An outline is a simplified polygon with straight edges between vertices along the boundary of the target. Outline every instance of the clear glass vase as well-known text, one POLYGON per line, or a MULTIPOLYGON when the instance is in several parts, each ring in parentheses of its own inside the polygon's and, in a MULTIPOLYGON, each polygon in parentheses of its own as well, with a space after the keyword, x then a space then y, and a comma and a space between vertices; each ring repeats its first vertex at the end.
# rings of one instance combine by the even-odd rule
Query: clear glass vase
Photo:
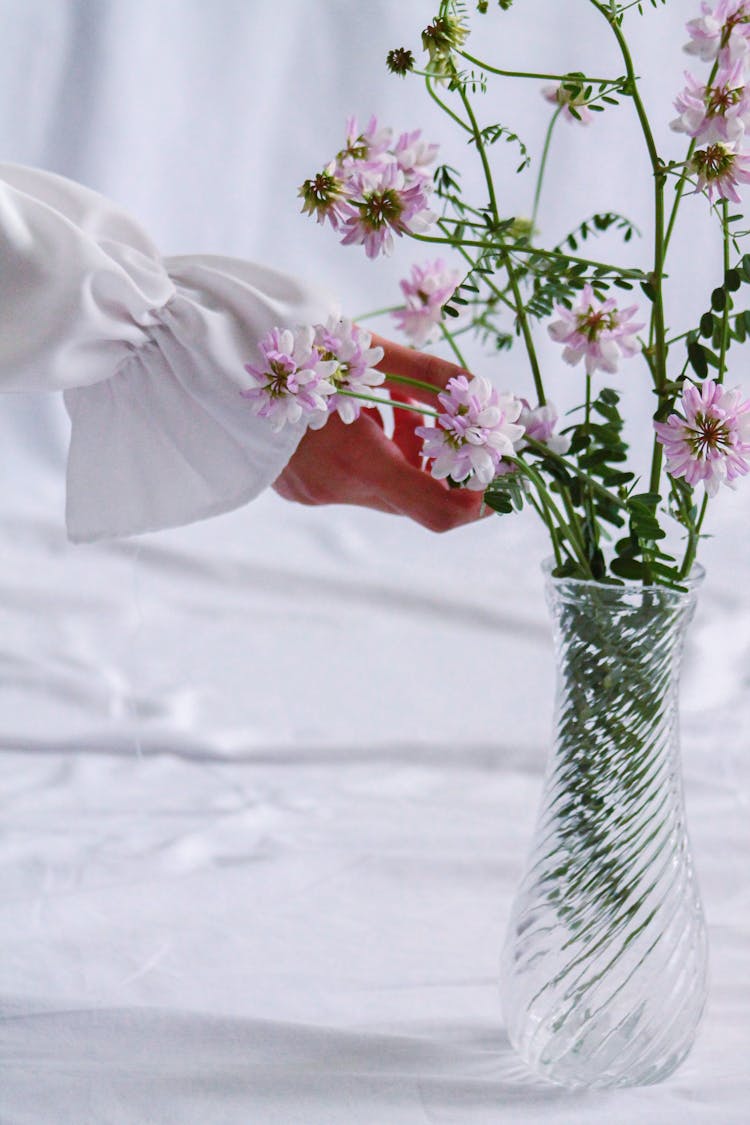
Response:
POLYGON ((547 597, 554 623, 558 671, 554 746, 548 764, 540 813, 526 870, 514 904, 502 958, 502 996, 507 1029, 513 1045, 533 1070, 566 1086, 642 1085, 660 1081, 677 1067, 691 1048, 704 1005, 707 985, 707 933, 686 830, 678 731, 678 678, 685 631, 692 616, 702 571, 696 569, 685 593, 660 587, 618 586, 551 577, 547 563, 547 597))

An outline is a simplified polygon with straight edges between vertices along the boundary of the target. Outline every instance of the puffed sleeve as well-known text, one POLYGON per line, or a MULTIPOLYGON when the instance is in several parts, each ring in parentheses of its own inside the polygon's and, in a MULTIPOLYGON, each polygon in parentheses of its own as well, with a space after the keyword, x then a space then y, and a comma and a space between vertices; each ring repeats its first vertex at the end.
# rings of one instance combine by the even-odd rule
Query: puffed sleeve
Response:
POLYGON ((163 258, 133 220, 98 194, 61 177, 34 169, 0 164, 0 390, 63 390, 72 429, 68 460, 66 518, 70 539, 80 542, 162 529, 217 515, 251 500, 277 478, 303 435, 302 424, 275 433, 266 420, 252 415, 240 393, 247 385, 244 363, 259 362, 258 341, 270 327, 319 322, 333 310, 332 298, 274 270, 218 255, 163 258))

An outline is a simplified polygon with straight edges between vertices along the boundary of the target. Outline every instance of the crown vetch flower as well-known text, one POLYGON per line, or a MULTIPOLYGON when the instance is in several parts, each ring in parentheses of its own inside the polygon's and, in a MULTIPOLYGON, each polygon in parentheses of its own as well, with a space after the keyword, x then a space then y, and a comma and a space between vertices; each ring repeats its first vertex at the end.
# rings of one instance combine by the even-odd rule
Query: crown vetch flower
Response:
POLYGON ((342 244, 364 244, 367 257, 374 258, 380 253, 390 254, 393 249, 393 234, 400 236, 406 233, 424 233, 436 219, 434 213, 429 210, 427 193, 423 182, 407 183, 405 175, 395 162, 384 166, 376 172, 371 169, 364 171, 362 176, 360 197, 353 200, 357 212, 344 223, 342 244))
POLYGON ((498 473, 504 457, 514 456, 525 431, 518 421, 522 406, 521 401, 510 393, 499 393, 488 380, 480 376, 472 377, 463 375, 450 379, 445 391, 437 397, 443 409, 434 427, 417 427, 415 431, 424 440, 423 454, 428 461, 432 461, 431 475, 439 479, 450 478, 475 491, 483 490, 498 473))
POLYGON ((459 271, 448 269, 441 258, 434 261, 412 267, 409 278, 401 281, 400 286, 406 300, 405 307, 391 313, 399 328, 410 340, 415 347, 419 347, 433 339, 441 320, 443 305, 455 292, 460 276, 459 271))
POLYGON ((392 138, 392 130, 387 127, 380 127, 376 116, 372 114, 366 127, 360 131, 356 116, 350 116, 346 123, 346 138, 344 148, 337 154, 336 163, 338 174, 346 180, 348 171, 356 164, 377 162, 388 151, 392 138))
POLYGON ((433 164, 440 147, 434 143, 429 143, 421 139, 422 135, 421 130, 415 130, 400 135, 392 151, 393 156, 408 182, 415 180, 424 183, 426 189, 431 190, 431 174, 428 170, 429 165, 433 164))
POLYGON ((424 29, 421 36, 423 49, 428 52, 430 69, 436 74, 443 75, 449 72, 452 52, 461 47, 468 34, 468 29, 457 19, 449 15, 435 18, 433 22, 424 29))
POLYGON ((679 115, 669 126, 675 131, 685 133, 702 143, 717 141, 733 143, 741 140, 750 121, 750 88, 745 83, 743 65, 740 60, 727 67, 722 67, 717 75, 713 85, 702 84, 688 71, 685 75, 687 85, 674 103, 679 115))
POLYGON ((314 346, 322 362, 333 365, 333 369, 327 373, 327 382, 333 387, 333 393, 325 404, 326 415, 312 417, 311 428, 320 428, 330 413, 336 411, 345 423, 351 423, 358 417, 363 404, 359 400, 340 393, 342 391, 368 394, 375 387, 383 383, 386 375, 374 367, 384 356, 382 347, 371 347, 371 334, 353 323, 351 319, 332 316, 324 325, 317 325, 314 330, 314 346))
POLYGON ((411 50, 404 48, 396 48, 389 51, 386 58, 386 64, 390 72, 399 75, 404 76, 413 69, 415 60, 411 50))
POLYGON ((694 152, 688 168, 697 175, 697 191, 705 190, 712 203, 715 195, 722 199, 726 199, 736 203, 741 203, 741 198, 736 187, 741 183, 750 183, 750 157, 739 153, 734 145, 717 142, 694 152))
POLYGON ((750 470, 750 400, 743 400, 740 387, 729 389, 708 379, 700 389, 691 383, 684 390, 680 404, 682 415, 673 413, 666 422, 654 422, 658 441, 664 446, 669 473, 674 477, 683 477, 689 485, 695 485, 702 481, 707 494, 714 497, 721 483, 729 484, 750 470))
POLYGON ((721 54, 730 62, 744 58, 750 50, 750 0, 721 0, 714 6, 707 0, 703 0, 701 6, 702 16, 691 20, 686 24, 690 39, 684 48, 687 53, 697 55, 704 61, 712 61, 721 54))
POLYGON ((288 424, 297 423, 304 417, 308 420, 314 415, 327 410, 326 399, 335 393, 335 387, 329 379, 336 369, 335 361, 324 361, 314 343, 315 333, 313 327, 304 327, 294 330, 274 327, 261 339, 259 347, 265 362, 259 368, 247 363, 244 368, 256 385, 239 393, 249 401, 254 414, 269 419, 276 432, 288 424))
POLYGON ((548 403, 532 408, 526 399, 521 399, 522 410, 518 420, 520 425, 524 426, 524 436, 547 446, 553 453, 564 454, 568 451, 571 441, 570 436, 558 434, 555 430, 559 417, 554 404, 548 403))
POLYGON ((332 161, 314 177, 305 181, 298 191, 304 202, 301 212, 315 216, 318 222, 322 224, 327 218, 334 230, 338 229, 341 224, 355 212, 349 200, 350 190, 346 182, 336 172, 336 163, 332 161))
MULTIPOLYGON (((524 428, 524 436, 518 447, 520 451, 525 447, 529 438, 545 445, 552 453, 565 454, 568 450, 572 441, 569 436, 556 433, 555 428, 558 421, 558 414, 554 404, 548 403, 532 408, 526 399, 521 398, 522 409, 517 422, 524 428)), ((516 465, 503 460, 495 473, 499 476, 518 471, 516 465)))
POLYGON ((586 105, 582 86, 578 92, 566 88, 565 82, 557 84, 544 86, 541 91, 542 96, 549 102, 562 110, 562 117, 571 122, 586 125, 592 121, 593 115, 586 105), (571 107, 576 109, 573 113, 571 107))
POLYGON ((614 299, 610 298, 601 303, 595 296, 592 287, 587 284, 582 291, 579 301, 570 309, 558 304, 554 308, 560 319, 548 325, 548 332, 556 342, 566 344, 562 357, 568 364, 574 365, 584 358, 587 375, 599 369, 615 374, 620 356, 630 357, 636 354, 640 347, 635 335, 645 324, 632 321, 638 310, 635 305, 622 310, 618 309, 614 299))

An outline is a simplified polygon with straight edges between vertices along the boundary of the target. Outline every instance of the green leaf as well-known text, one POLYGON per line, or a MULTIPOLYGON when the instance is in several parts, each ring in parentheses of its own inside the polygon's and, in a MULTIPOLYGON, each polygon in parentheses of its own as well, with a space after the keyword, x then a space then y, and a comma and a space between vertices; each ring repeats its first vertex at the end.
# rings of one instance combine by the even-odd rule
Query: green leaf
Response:
POLYGON ((610 471, 601 474, 601 479, 603 484, 607 487, 618 487, 628 483, 634 479, 635 475, 632 471, 610 471))
POLYGON ((632 494, 629 499, 630 503, 637 507, 640 506, 652 511, 656 509, 661 499, 660 494, 651 492, 643 492, 645 493, 632 494))
POLYGON ((630 580, 642 580, 644 576, 644 563, 631 558, 628 558, 620 556, 611 561, 611 571, 618 576, 630 580))
POLYGON ((513 512, 513 505, 511 499, 506 493, 498 492, 485 492, 484 497, 484 504, 498 514, 509 514, 513 512))
POLYGON ((711 305, 714 310, 718 312, 721 312, 725 309, 727 301, 727 295, 726 290, 722 287, 717 287, 712 291, 711 298, 711 305))
POLYGON ((631 536, 629 536, 617 541, 615 545, 615 551, 617 555, 629 558, 638 557, 641 553, 641 546, 639 542, 631 536))
POLYGON ((712 313, 709 311, 704 313, 700 321, 700 333, 703 337, 710 338, 713 336, 714 328, 714 318, 712 313))
POLYGON ((697 376, 702 379, 706 378, 708 371, 708 363, 706 357, 706 349, 696 341, 690 341, 687 346, 688 359, 691 367, 697 376))
POLYGON ((730 291, 735 291, 739 289, 741 285, 741 278, 738 269, 730 269, 726 271, 724 283, 725 288, 730 291))

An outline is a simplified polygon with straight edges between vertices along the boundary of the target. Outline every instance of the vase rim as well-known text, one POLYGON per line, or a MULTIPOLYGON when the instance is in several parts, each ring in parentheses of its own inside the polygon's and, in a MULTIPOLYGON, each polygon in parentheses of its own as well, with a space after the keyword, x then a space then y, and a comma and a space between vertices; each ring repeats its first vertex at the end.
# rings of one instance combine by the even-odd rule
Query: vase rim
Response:
MULTIPOLYGON (((645 586, 638 582, 623 580, 623 585, 619 586, 590 579, 585 579, 570 577, 554 577, 551 573, 557 563, 554 557, 548 557, 542 561, 542 571, 547 582, 554 585, 566 585, 594 590, 626 592, 641 592, 645 590, 656 590, 679 595, 682 591, 676 591, 667 586, 659 585, 645 586)), ((689 593, 696 591, 705 579, 706 572, 704 567, 698 563, 694 563, 689 576, 681 581, 689 593)))

